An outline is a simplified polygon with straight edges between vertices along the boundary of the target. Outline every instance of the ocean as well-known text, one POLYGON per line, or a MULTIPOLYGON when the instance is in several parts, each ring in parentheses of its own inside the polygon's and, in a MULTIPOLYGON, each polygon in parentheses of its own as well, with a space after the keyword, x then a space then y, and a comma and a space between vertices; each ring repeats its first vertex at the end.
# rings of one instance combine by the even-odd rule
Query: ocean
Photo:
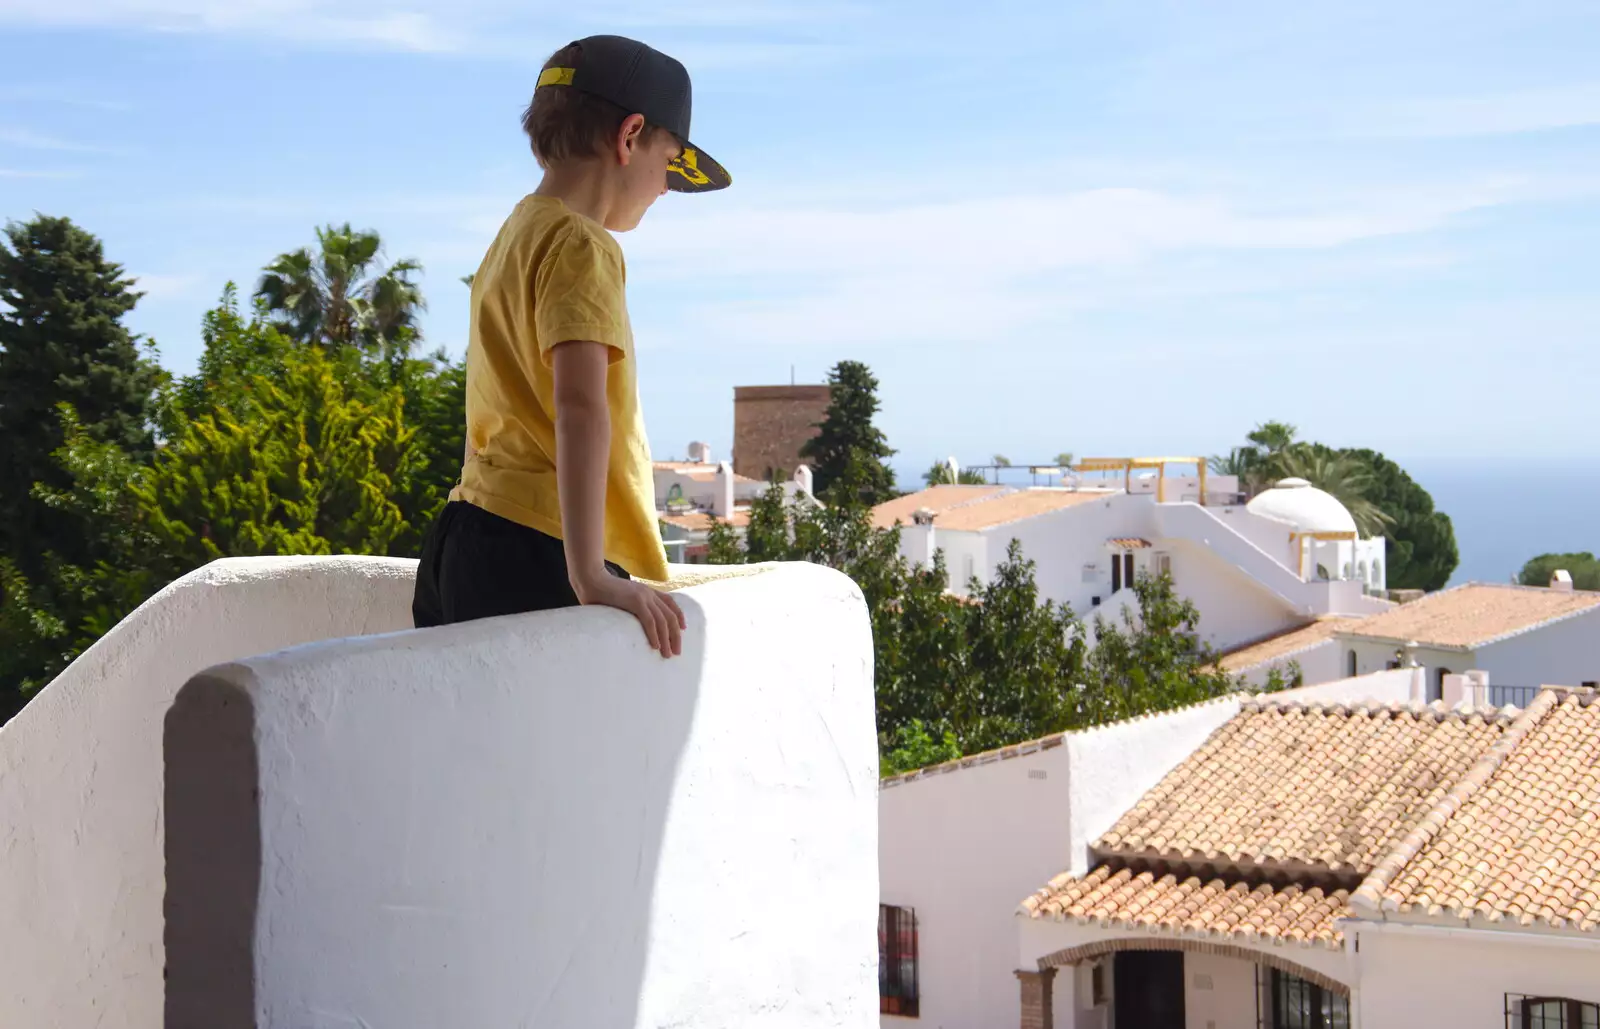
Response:
POLYGON ((1472 581, 1510 582, 1528 559, 1546 552, 1600 552, 1600 462, 1513 462, 1504 460, 1422 459, 1397 462, 1433 496, 1436 507, 1451 516, 1461 560, 1450 584, 1472 581))

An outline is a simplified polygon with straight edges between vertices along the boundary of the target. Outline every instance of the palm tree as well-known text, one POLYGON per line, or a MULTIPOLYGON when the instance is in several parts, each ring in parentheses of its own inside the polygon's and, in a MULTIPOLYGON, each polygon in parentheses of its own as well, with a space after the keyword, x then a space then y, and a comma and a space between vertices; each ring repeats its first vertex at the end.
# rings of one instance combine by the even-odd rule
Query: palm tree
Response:
POLYGON ((1269 458, 1265 466, 1273 479, 1301 478, 1335 497, 1350 513, 1360 534, 1369 538, 1381 535, 1393 526, 1395 520, 1368 498, 1375 485, 1370 469, 1362 462, 1349 456, 1301 444, 1293 444, 1269 458))
POLYGON ((408 258, 386 266, 381 262, 382 241, 375 231, 356 231, 347 224, 316 229, 318 249, 304 248, 283 254, 266 266, 254 294, 263 301, 274 321, 290 336, 304 342, 318 342, 333 345, 391 345, 400 340, 414 340, 419 335, 417 321, 426 304, 415 277, 422 273, 421 264, 408 258))

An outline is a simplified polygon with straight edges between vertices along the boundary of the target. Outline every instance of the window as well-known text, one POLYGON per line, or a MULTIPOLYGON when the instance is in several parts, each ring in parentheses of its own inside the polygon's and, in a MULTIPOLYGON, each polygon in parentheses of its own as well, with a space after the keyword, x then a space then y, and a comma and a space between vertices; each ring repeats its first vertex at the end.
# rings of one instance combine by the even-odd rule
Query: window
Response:
POLYGON ((1258 993, 1258 1024, 1264 1029, 1350 1029, 1349 1001, 1347 996, 1276 969, 1267 970, 1257 965, 1258 993))
POLYGON ((878 930, 879 954, 880 1013, 913 1017, 918 1015, 917 925, 914 909, 881 905, 878 930))
POLYGON ((1347 676, 1353 678, 1358 675, 1358 658, 1356 650, 1352 649, 1348 652, 1347 665, 1347 676))
POLYGON ((1091 1006, 1098 1007, 1107 1003, 1108 999, 1106 987, 1106 966, 1104 961, 1097 961, 1091 967, 1091 1006))
POLYGON ((1153 572, 1156 577, 1171 577, 1171 556, 1167 553, 1155 553, 1153 561, 1153 572))
POLYGON ((1600 1003, 1578 1001, 1569 999, 1507 994, 1505 1006, 1505 1029, 1600 1029, 1600 1003))

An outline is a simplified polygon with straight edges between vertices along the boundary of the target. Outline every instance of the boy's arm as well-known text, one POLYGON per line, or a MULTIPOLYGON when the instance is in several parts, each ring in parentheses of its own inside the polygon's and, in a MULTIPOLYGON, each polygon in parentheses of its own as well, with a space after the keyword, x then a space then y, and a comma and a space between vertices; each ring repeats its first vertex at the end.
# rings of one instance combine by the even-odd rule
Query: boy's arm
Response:
POLYGON ((673 598, 640 583, 615 577, 605 568, 603 547, 606 485, 612 435, 605 387, 611 349, 599 342, 571 341, 558 344, 551 349, 555 411, 557 483, 569 580, 581 604, 603 604, 631 612, 640 622, 652 647, 668 656, 681 652, 681 632, 687 623, 673 598))

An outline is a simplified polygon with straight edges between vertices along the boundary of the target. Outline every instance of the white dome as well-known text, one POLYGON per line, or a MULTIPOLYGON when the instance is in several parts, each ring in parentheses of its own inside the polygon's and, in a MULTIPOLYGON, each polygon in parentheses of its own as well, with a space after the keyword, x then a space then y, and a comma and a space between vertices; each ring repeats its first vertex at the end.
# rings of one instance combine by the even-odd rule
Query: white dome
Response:
POLYGON ((1332 495, 1299 478, 1288 478, 1279 482, 1250 501, 1246 507, 1250 513, 1288 523, 1301 533, 1355 533, 1357 529, 1353 518, 1346 508, 1332 495))

